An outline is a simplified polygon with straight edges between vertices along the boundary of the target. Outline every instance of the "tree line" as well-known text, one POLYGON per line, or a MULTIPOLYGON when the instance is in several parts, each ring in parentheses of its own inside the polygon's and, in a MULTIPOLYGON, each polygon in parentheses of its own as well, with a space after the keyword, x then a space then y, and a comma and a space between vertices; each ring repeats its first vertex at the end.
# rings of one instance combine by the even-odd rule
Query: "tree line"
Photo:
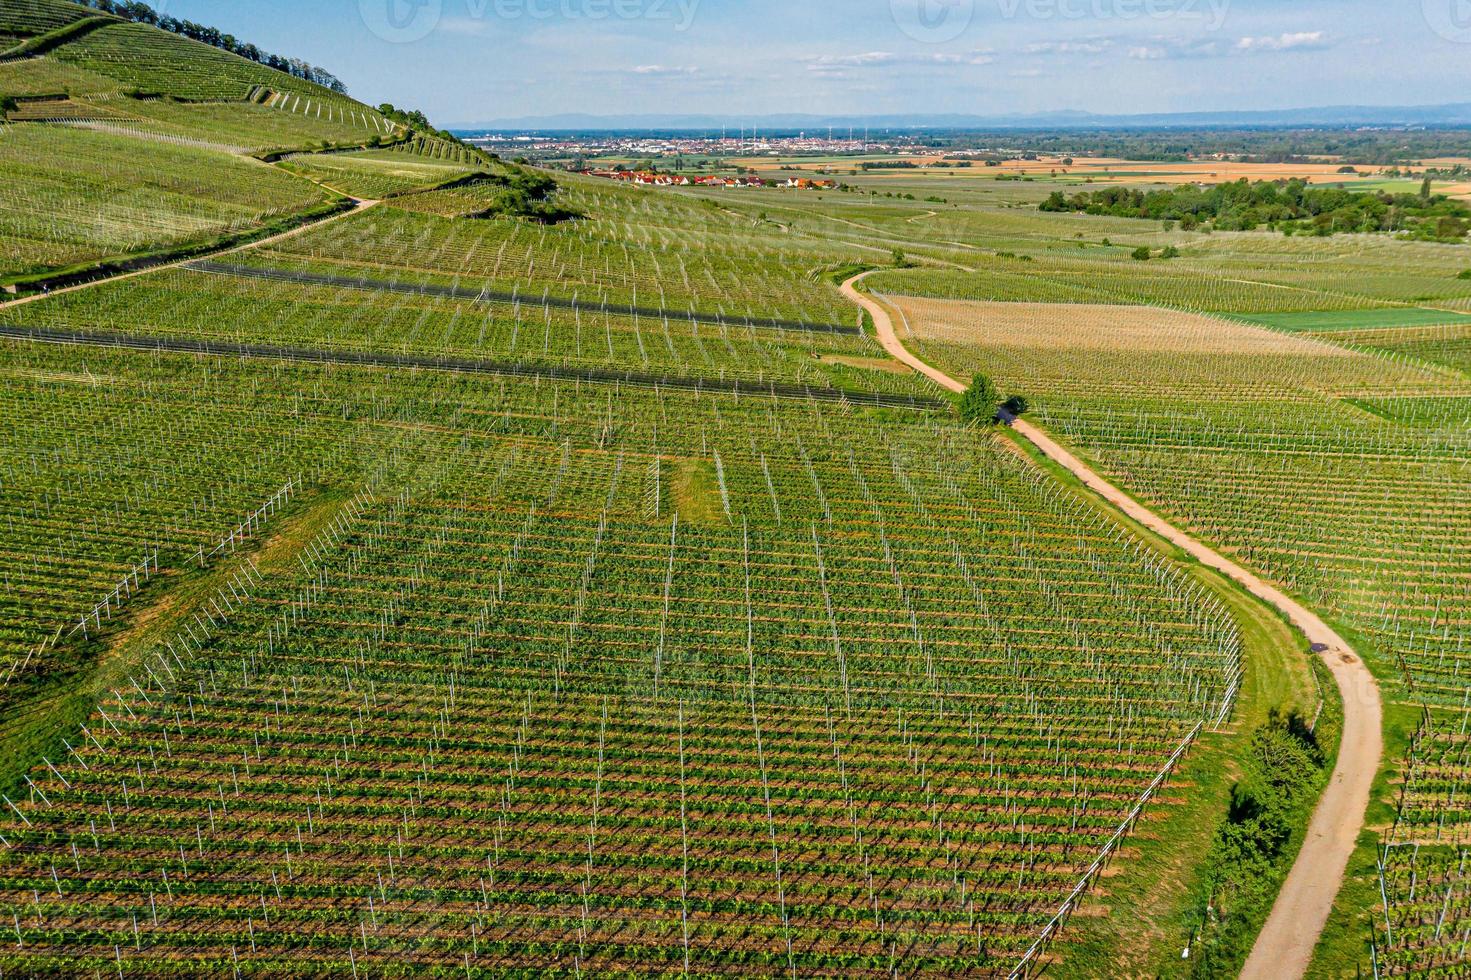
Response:
POLYGON ((263 51, 253 44, 241 41, 232 35, 211 27, 186 20, 160 14, 147 4, 136 0, 80 0, 84 5, 131 22, 147 24, 204 43, 298 78, 320 85, 338 94, 346 94, 346 86, 331 73, 297 58, 289 58, 263 51))
POLYGON ((1360 192, 1334 187, 1311 187, 1301 180, 1251 182, 1244 179, 1208 187, 1189 184, 1170 189, 1147 191, 1119 186, 1070 195, 1055 190, 1039 207, 1045 212, 1079 212, 1120 217, 1152 219, 1175 223, 1185 231, 1204 226, 1219 230, 1238 231, 1268 227, 1289 234, 1331 235, 1338 233, 1392 232, 1423 239, 1463 240, 1471 228, 1471 207, 1434 193, 1428 178, 1417 193, 1360 192))

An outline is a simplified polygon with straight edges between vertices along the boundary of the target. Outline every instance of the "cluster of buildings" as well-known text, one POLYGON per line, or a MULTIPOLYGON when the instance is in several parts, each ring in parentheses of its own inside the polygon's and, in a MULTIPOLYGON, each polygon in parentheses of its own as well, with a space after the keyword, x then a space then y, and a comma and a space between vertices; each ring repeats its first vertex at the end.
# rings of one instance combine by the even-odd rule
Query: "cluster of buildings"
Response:
POLYGON ((811 155, 849 155, 873 153, 912 152, 925 146, 924 141, 914 136, 885 134, 882 138, 870 139, 863 132, 843 134, 830 133, 825 137, 805 132, 757 137, 754 131, 741 130, 739 137, 723 133, 643 134, 549 134, 492 132, 467 136, 469 142, 496 152, 533 154, 541 156, 624 156, 636 159, 696 155, 728 157, 811 155))
POLYGON ((644 171, 608 170, 584 170, 580 173, 591 176, 648 186, 694 186, 719 189, 781 187, 808 190, 837 189, 837 181, 824 179, 792 178, 782 181, 766 180, 758 176, 684 175, 644 171))

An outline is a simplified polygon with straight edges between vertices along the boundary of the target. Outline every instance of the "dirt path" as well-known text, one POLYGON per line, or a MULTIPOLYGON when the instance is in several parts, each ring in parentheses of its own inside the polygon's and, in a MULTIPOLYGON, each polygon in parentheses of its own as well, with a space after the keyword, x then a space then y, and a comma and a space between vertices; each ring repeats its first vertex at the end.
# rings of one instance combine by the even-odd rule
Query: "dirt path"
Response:
MULTIPOLYGON (((1243 980, 1279 980, 1304 976, 1335 899, 1364 821, 1370 792, 1382 755, 1382 706, 1377 682, 1349 644, 1313 612, 1251 572, 1195 540, 1117 489, 1038 427, 1016 419, 1012 428, 1119 510, 1200 561, 1234 579, 1256 597, 1276 608, 1304 633, 1332 673, 1344 702, 1344 726, 1335 769, 1311 820, 1303 846, 1242 973, 1243 980)), ((842 293, 871 314, 881 344, 889 354, 952 392, 963 392, 966 386, 911 354, 901 343, 887 309, 855 288, 862 275, 843 283, 842 293)))
POLYGON ((0 310, 12 308, 39 301, 49 297, 79 291, 106 283, 152 274, 165 270, 178 268, 189 263, 236 253, 246 250, 266 246, 291 238, 375 206, 379 201, 353 199, 353 208, 330 215, 320 220, 308 222, 272 236, 181 259, 111 276, 104 276, 74 285, 0 302, 0 310))

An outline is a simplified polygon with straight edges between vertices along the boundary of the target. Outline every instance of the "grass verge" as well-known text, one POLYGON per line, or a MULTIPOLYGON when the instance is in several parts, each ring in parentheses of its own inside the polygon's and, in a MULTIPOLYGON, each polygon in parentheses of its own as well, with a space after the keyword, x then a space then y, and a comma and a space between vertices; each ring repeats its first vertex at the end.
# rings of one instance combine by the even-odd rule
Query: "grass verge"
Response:
POLYGON ((97 705, 115 688, 127 686, 127 677, 139 669, 143 659, 205 605, 246 562, 253 560, 262 578, 282 570, 341 510, 351 498, 347 492, 327 491, 299 498, 282 511, 276 529, 249 543, 230 558, 205 567, 166 567, 103 630, 84 642, 60 645, 52 654, 70 656, 69 668, 46 675, 7 701, 4 721, 0 725, 0 791, 17 800, 24 796, 24 776, 48 758, 57 763, 68 755, 63 739, 78 748, 84 739, 79 730, 97 705))
MULTIPOLYGON (((1203 734, 1161 797, 1175 805, 1150 808, 1116 864, 1069 924, 1048 971, 1054 977, 1226 975, 1233 971, 1222 964, 1243 962, 1300 845, 1322 783, 1296 795, 1285 820, 1290 840, 1274 861, 1253 867, 1230 882, 1239 893, 1250 893, 1251 901, 1235 912, 1232 929, 1218 937, 1205 972, 1197 971, 1200 955, 1181 956, 1199 932, 1210 898, 1223 883, 1220 838, 1228 826, 1237 787, 1253 776, 1253 751, 1276 716, 1297 711, 1309 716, 1316 712, 1320 689, 1328 696, 1327 725, 1336 712, 1336 688, 1315 678, 1315 658, 1307 652, 1307 641, 1278 613, 1224 575, 1200 563, 1104 501, 1068 471, 1007 428, 997 431, 1033 462, 1160 553, 1171 558, 1226 605, 1242 631, 1244 676, 1229 728, 1203 734)), ((1337 735, 1320 724, 1319 733, 1336 748, 1337 735)), ((1322 773, 1331 770, 1331 755, 1322 773)))

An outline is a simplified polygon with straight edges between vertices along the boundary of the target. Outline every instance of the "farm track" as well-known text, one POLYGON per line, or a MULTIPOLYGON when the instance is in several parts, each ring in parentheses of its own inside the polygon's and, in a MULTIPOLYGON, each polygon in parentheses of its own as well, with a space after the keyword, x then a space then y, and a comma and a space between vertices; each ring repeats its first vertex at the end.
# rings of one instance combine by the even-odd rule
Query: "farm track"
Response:
MULTIPOLYGON (((1338 893, 1364 821, 1371 790, 1382 756, 1382 704, 1376 680, 1348 643, 1316 614, 1250 571, 1199 542, 1118 489, 1039 428, 1017 418, 1011 427, 1046 456, 1065 467, 1090 489, 1131 518, 1177 546, 1198 561, 1229 576, 1257 598, 1277 609, 1302 631, 1332 673, 1344 704, 1343 730, 1334 772, 1313 814, 1301 849, 1241 974, 1243 980, 1269 980, 1304 976, 1338 893)), ((909 352, 898 336, 887 308, 855 288, 867 273, 849 279, 841 286, 843 294, 872 315, 879 341, 889 354, 951 392, 961 393, 967 387, 909 352)))
POLYGON ((431 284, 416 285, 361 277, 340 276, 218 262, 202 259, 187 263, 184 267, 194 271, 309 285, 319 285, 442 298, 462 299, 491 304, 520 304, 531 307, 570 310, 595 314, 689 321, 738 328, 760 328, 860 336, 859 327, 771 318, 730 318, 717 314, 630 305, 580 304, 576 300, 554 297, 540 298, 508 292, 431 284))
MULTIPOLYGON (((111 275, 106 275, 49 291, 36 293, 0 302, 0 311, 40 301, 49 297, 75 292, 112 282, 179 268, 200 260, 200 256, 194 255, 182 259, 168 260, 111 275)), ((274 244, 361 212, 380 203, 374 200, 352 199, 353 208, 330 214, 318 220, 309 221, 274 235, 238 244, 228 245, 215 252, 207 253, 206 257, 234 254, 245 250, 274 244)))
POLYGON ((428 370, 488 376, 534 378, 729 395, 846 404, 856 407, 933 411, 945 408, 945 402, 936 399, 829 388, 816 388, 798 384, 657 375, 622 371, 342 350, 263 345, 100 332, 89 333, 0 325, 0 338, 44 343, 233 357, 247 357, 307 363, 428 370))

